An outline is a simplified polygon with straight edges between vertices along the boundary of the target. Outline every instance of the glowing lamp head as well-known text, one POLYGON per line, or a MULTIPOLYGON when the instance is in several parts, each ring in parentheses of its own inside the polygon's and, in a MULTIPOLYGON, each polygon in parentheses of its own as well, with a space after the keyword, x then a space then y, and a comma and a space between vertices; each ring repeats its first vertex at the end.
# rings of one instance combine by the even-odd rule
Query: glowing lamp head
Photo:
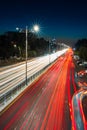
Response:
POLYGON ((34 29, 35 32, 38 32, 39 30, 39 26, 38 25, 34 25, 33 29, 34 29))
POLYGON ((19 29, 17 26, 16 28, 17 32, 19 29))

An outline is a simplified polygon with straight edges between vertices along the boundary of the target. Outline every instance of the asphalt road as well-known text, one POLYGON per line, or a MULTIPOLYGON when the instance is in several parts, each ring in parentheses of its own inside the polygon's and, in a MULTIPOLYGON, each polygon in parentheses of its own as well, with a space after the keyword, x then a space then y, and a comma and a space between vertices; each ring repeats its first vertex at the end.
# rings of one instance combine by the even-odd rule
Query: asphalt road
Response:
POLYGON ((72 106, 71 101, 73 93, 76 91, 76 86, 74 80, 74 66, 72 58, 72 52, 70 49, 65 55, 65 56, 59 58, 40 78, 25 90, 17 100, 13 103, 5 110, 3 112, 0 118, 0 129, 3 130, 21 130, 25 129, 30 130, 71 130, 72 126, 72 106))

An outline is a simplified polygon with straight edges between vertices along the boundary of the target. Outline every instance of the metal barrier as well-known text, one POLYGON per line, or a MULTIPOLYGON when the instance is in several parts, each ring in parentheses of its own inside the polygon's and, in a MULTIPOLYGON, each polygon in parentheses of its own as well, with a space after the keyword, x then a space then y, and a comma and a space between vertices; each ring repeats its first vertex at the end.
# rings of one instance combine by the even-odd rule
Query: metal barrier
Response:
POLYGON ((43 72, 49 65, 48 65, 42 69, 41 70, 37 72, 33 75, 27 79, 28 83, 27 87, 26 84, 25 80, 24 80, 20 83, 14 88, 13 88, 9 91, 1 96, 0 99, 0 111, 1 111, 9 104, 22 92, 34 81, 35 81, 36 78, 40 76, 43 72))

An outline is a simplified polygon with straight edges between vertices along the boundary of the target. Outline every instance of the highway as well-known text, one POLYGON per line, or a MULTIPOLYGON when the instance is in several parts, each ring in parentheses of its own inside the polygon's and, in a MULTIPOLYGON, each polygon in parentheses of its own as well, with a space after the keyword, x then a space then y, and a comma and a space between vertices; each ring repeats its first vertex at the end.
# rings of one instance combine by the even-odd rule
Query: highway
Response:
MULTIPOLYGON (((25 65, 24 63, 20 65, 15 67, 10 68, 1 72, 0 73, 0 96, 1 96, 17 86, 18 84, 24 81, 25 81, 25 75, 26 71, 25 73, 26 67, 25 69, 25 65)), ((60 55, 65 53, 67 49, 63 49, 65 50, 59 51, 56 53, 49 55, 43 56, 38 58, 34 58, 36 59, 30 62, 31 61, 28 61, 27 66, 27 75, 28 79, 30 77, 39 71, 43 68, 47 66, 49 63, 50 61, 50 63, 54 61, 59 55, 60 57, 60 55)))
POLYGON ((73 115, 72 106, 72 97, 73 95, 77 90, 74 80, 74 66, 72 56, 72 51, 70 48, 65 55, 60 57, 41 77, 40 75, 40 78, 28 87, 25 91, 21 93, 21 95, 17 97, 15 101, 14 101, 6 108, 2 111, 0 119, 0 129, 3 130, 14 130, 18 129, 23 130, 29 129, 27 130, 69 130, 73 128, 73 124, 72 119, 73 115))

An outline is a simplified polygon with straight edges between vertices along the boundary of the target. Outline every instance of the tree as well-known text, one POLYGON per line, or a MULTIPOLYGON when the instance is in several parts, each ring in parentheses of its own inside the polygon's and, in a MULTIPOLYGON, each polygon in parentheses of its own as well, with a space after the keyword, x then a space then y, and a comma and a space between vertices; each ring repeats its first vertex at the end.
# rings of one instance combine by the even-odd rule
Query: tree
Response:
POLYGON ((82 59, 87 60, 87 48, 85 47, 80 47, 79 51, 79 55, 82 59))
MULTIPOLYGON (((26 43, 25 43, 26 41, 25 32, 8 32, 4 34, 5 35, 0 36, 0 58, 5 59, 10 59, 8 58, 13 57, 15 56, 24 58, 26 53, 25 54, 26 43)), ((29 32, 28 33, 28 56, 30 57, 34 56, 38 56, 43 55, 49 53, 48 51, 49 49, 49 42, 47 41, 43 38, 37 38, 37 36, 36 35, 29 32)))
POLYGON ((75 45, 76 49, 76 53, 78 53, 80 57, 81 58, 85 60, 87 60, 87 39, 80 39, 80 41, 79 39, 75 45))
POLYGON ((81 39, 77 41, 75 45, 77 51, 80 51, 78 50, 82 47, 87 47, 87 39, 81 39))

